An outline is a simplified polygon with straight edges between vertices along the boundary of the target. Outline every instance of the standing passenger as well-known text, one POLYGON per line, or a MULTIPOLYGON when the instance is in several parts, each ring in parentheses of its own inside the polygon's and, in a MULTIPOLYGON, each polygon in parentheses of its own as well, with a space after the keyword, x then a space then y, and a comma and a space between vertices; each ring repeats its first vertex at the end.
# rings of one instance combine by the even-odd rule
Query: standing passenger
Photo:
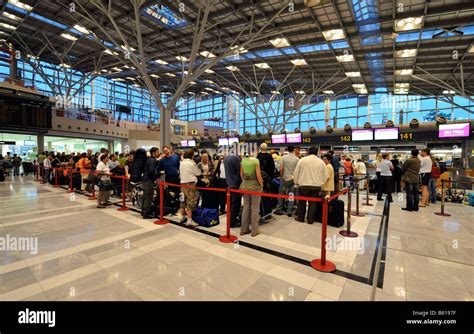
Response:
POLYGON ((428 206, 429 195, 429 191, 428 187, 431 176, 432 167, 432 163, 430 155, 430 150, 427 148, 421 150, 420 157, 419 156, 420 162, 420 172, 421 186, 422 196, 421 203, 418 207, 424 207, 428 206))
POLYGON ((394 168, 390 160, 390 156, 387 152, 382 155, 382 160, 379 164, 381 184, 378 190, 377 200, 382 201, 382 194, 384 191, 387 195, 389 202, 393 202, 392 197, 392 190, 393 176, 392 172, 394 168))
MULTIPOLYGON (((244 205, 242 214, 241 229, 240 235, 244 235, 250 233, 254 237, 260 234, 259 226, 260 212, 260 204, 261 198, 257 195, 243 194, 244 205)), ((260 164, 259 159, 249 155, 247 155, 242 160, 240 171, 242 182, 240 189, 243 190, 261 192, 263 187, 263 181, 260 169, 260 164)))

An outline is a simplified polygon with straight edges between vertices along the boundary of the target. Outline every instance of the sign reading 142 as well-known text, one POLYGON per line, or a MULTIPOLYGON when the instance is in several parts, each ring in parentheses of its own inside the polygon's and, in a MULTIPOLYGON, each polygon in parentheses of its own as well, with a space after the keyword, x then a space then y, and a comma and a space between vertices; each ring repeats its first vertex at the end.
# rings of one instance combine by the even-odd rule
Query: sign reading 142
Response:
POLYGON ((350 142, 351 140, 351 136, 349 135, 345 135, 347 136, 340 136, 340 140, 343 142, 350 142))

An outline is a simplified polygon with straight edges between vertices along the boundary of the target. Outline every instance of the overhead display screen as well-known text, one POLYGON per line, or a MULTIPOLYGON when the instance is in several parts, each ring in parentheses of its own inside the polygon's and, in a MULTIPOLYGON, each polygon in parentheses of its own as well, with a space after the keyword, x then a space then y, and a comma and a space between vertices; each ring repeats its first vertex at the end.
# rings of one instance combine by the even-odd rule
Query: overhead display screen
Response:
POLYGON ((0 124, 1 126, 41 128, 51 128, 52 124, 51 105, 47 103, 30 102, 26 100, 11 98, 6 98, 0 97, 0 124))
POLYGON ((370 141, 374 140, 374 134, 373 129, 367 129, 363 130, 353 130, 352 133, 352 141, 370 141))
POLYGON ((379 129, 375 129, 374 132, 374 136, 375 140, 397 140, 399 136, 399 128, 383 128, 379 129))
POLYGON ((438 137, 441 138, 454 138, 469 137, 471 131, 470 127, 470 123, 461 123, 457 124, 440 124, 439 126, 438 137))
POLYGON ((186 140, 182 140, 180 143, 182 147, 187 147, 188 145, 188 141, 186 140))
POLYGON ((189 140, 188 143, 188 147, 195 147, 196 145, 196 141, 194 140, 189 140))
POLYGON ((286 142, 289 143, 301 143, 302 141, 302 134, 300 133, 295 133, 291 134, 286 134, 286 142))
POLYGON ((229 146, 233 145, 235 143, 239 143, 239 138, 237 137, 232 137, 228 138, 228 140, 229 146))
POLYGON ((278 134, 276 135, 272 135, 272 144, 282 144, 286 143, 286 138, 285 134, 278 134))
POLYGON ((218 141, 219 146, 225 146, 229 145, 229 141, 228 138, 219 138, 218 141))

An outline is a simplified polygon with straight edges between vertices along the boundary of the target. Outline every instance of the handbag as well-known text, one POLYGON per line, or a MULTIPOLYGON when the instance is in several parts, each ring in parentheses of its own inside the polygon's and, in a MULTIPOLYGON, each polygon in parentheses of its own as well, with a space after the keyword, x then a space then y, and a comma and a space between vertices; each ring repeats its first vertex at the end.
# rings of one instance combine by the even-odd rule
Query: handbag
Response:
POLYGON ((100 191, 110 191, 114 189, 112 182, 109 180, 102 180, 101 176, 99 176, 99 180, 98 185, 100 191))

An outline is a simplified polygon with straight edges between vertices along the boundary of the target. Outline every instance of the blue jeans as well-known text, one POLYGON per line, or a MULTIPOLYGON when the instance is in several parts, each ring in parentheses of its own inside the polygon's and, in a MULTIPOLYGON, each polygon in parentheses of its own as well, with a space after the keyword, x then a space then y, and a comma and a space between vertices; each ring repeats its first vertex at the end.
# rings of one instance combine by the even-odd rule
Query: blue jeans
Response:
POLYGON ((408 210, 418 210, 419 206, 419 184, 417 183, 413 183, 405 182, 405 184, 407 200, 406 206, 408 210))
POLYGON ((429 187, 428 185, 429 193, 429 202, 432 203, 436 203, 437 193, 436 195, 437 179, 435 178, 433 178, 429 180, 429 187))
MULTIPOLYGON (((282 181, 280 185, 279 192, 280 195, 286 195, 293 194, 293 196, 297 196, 295 194, 294 182, 292 181, 282 181)), ((292 200, 288 199, 288 203, 287 210, 288 214, 293 212, 294 200, 292 200)), ((277 210, 282 211, 283 211, 283 207, 285 199, 281 198, 278 198, 277 210)))

